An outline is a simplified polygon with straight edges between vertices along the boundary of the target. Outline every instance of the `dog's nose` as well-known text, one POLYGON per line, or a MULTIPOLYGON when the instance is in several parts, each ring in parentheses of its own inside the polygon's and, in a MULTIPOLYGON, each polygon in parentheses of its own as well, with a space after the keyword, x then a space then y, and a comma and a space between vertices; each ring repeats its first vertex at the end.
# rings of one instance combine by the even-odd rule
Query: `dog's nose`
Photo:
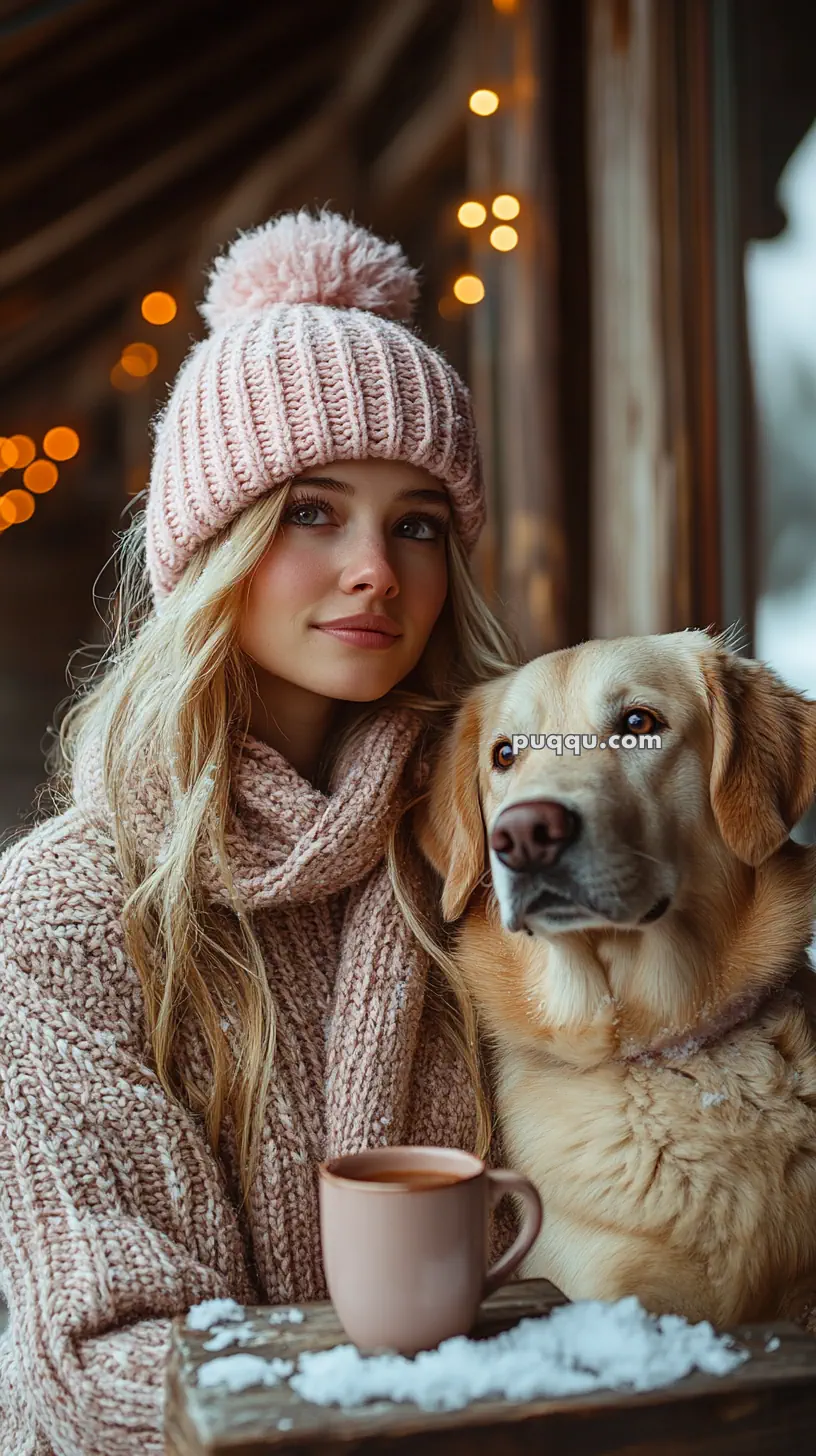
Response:
POLYGON ((580 832, 581 823, 579 815, 558 801, 545 801, 537 800, 514 804, 501 813, 490 835, 490 847, 507 867, 516 870, 545 867, 554 864, 567 846, 575 840, 580 832))

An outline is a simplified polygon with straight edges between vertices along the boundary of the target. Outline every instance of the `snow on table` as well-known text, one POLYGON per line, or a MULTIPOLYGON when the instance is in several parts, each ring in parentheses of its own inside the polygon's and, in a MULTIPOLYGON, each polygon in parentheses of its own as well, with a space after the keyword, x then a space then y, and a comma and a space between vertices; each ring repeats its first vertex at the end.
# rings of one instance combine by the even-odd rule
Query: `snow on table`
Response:
POLYGON ((616 1302, 584 1301, 558 1308, 545 1317, 524 1319, 514 1328, 487 1339, 451 1338, 411 1358, 393 1354, 363 1355, 347 1341, 325 1351, 300 1354, 296 1373, 293 1362, 240 1354, 224 1357, 200 1368, 198 1384, 225 1385, 234 1391, 287 1378, 298 1395, 312 1403, 354 1408, 376 1398, 411 1402, 427 1410, 459 1410, 475 1400, 494 1396, 520 1402, 539 1397, 567 1396, 605 1388, 656 1389, 698 1370, 719 1376, 736 1368, 750 1357, 726 1337, 717 1335, 709 1323, 690 1324, 678 1316, 651 1317, 633 1296, 616 1302))
POLYGON ((744 1325, 729 1333, 672 1319, 655 1320, 632 1301, 572 1305, 546 1280, 513 1280, 483 1301, 471 1338, 449 1341, 409 1359, 389 1354, 363 1355, 350 1343, 329 1300, 282 1308, 256 1307, 192 1312, 192 1329, 183 1315, 174 1320, 168 1361, 165 1441, 167 1456, 230 1456, 241 1450, 285 1456, 308 1449, 309 1456, 347 1456, 350 1449, 445 1456, 525 1456, 539 1448, 554 1456, 598 1456, 615 1451, 648 1452, 660 1449, 669 1432, 675 1456, 767 1456, 768 1451, 810 1449, 816 1422, 816 1339, 789 1323, 744 1325))

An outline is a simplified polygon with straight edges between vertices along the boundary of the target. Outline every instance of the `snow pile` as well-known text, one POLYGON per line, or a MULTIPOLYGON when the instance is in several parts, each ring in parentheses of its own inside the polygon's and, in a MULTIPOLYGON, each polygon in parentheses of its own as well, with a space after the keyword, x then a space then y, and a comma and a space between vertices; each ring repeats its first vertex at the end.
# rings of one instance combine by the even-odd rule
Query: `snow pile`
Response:
MULTIPOLYGON (((206 1351, 217 1352, 234 1344, 238 1345, 257 1338, 260 1333, 257 1324, 245 1318, 246 1308, 231 1299, 212 1299, 192 1307, 188 1313, 186 1324, 191 1329, 212 1331, 211 1338, 202 1346, 206 1351)), ((285 1323, 302 1323, 304 1319, 302 1310, 295 1308, 271 1310, 266 1316, 268 1323, 275 1325, 285 1323)))
MULTIPOLYGON (((459 1410, 475 1400, 500 1397, 519 1402, 541 1397, 569 1396, 603 1388, 649 1390, 670 1384, 697 1369, 718 1376, 732 1371, 749 1358, 749 1353, 734 1346, 728 1336, 719 1336, 708 1322, 690 1325, 678 1315, 650 1316, 633 1295, 615 1302, 582 1301, 556 1308, 548 1316, 524 1319, 516 1327, 484 1340, 457 1336, 411 1358, 393 1354, 362 1356, 354 1344, 339 1345, 327 1351, 300 1353, 297 1373, 288 1382, 301 1398, 315 1404, 351 1408, 379 1398, 411 1402, 427 1410, 459 1410)), ((287 1361, 267 1361, 250 1355, 232 1355, 201 1367, 198 1384, 228 1384, 232 1391, 260 1383, 277 1384, 287 1361)))
POLYGON ((187 1328, 195 1330, 206 1330, 212 1328, 217 1324, 223 1324, 233 1322, 242 1322, 245 1318, 245 1307, 230 1298, 205 1300, 189 1309, 186 1321, 187 1328))
POLYGON ((200 1367, 198 1373, 198 1386, 207 1388, 214 1387, 227 1388, 231 1391, 239 1391, 257 1385, 272 1386, 279 1384, 282 1377, 291 1374, 294 1368, 293 1362, 275 1358, 269 1360, 262 1357, 246 1353, 241 1353, 214 1360, 200 1367))

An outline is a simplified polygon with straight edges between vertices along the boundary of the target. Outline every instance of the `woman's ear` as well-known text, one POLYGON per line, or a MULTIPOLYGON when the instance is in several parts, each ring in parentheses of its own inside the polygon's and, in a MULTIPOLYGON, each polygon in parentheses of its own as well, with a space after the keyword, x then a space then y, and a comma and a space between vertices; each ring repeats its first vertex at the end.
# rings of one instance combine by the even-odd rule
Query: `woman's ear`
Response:
POLYGON ((427 797, 415 812, 415 832, 421 851, 445 881, 440 902, 445 921, 455 921, 461 914, 486 865, 485 834, 479 795, 478 760, 481 719, 481 699, 477 688, 465 700, 438 752, 427 797))
POLYGON ((722 838, 737 857, 747 865, 758 866, 778 850, 816 795, 816 704, 785 684, 765 665, 718 649, 703 666, 715 738, 709 788, 712 807, 722 838))

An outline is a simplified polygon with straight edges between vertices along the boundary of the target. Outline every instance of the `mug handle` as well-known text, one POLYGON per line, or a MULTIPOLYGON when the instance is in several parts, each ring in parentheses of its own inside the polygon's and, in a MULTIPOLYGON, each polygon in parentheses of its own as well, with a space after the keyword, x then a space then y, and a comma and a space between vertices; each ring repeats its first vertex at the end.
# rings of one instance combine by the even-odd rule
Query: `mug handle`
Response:
POLYGON ((505 1192, 514 1191, 520 1194, 525 1205, 520 1232, 515 1241, 486 1273, 483 1291, 483 1298, 508 1280, 528 1252, 539 1235, 543 1218, 543 1211, 540 1197, 534 1185, 525 1177, 508 1169, 486 1169, 485 1173, 491 1187, 491 1212, 505 1192))

